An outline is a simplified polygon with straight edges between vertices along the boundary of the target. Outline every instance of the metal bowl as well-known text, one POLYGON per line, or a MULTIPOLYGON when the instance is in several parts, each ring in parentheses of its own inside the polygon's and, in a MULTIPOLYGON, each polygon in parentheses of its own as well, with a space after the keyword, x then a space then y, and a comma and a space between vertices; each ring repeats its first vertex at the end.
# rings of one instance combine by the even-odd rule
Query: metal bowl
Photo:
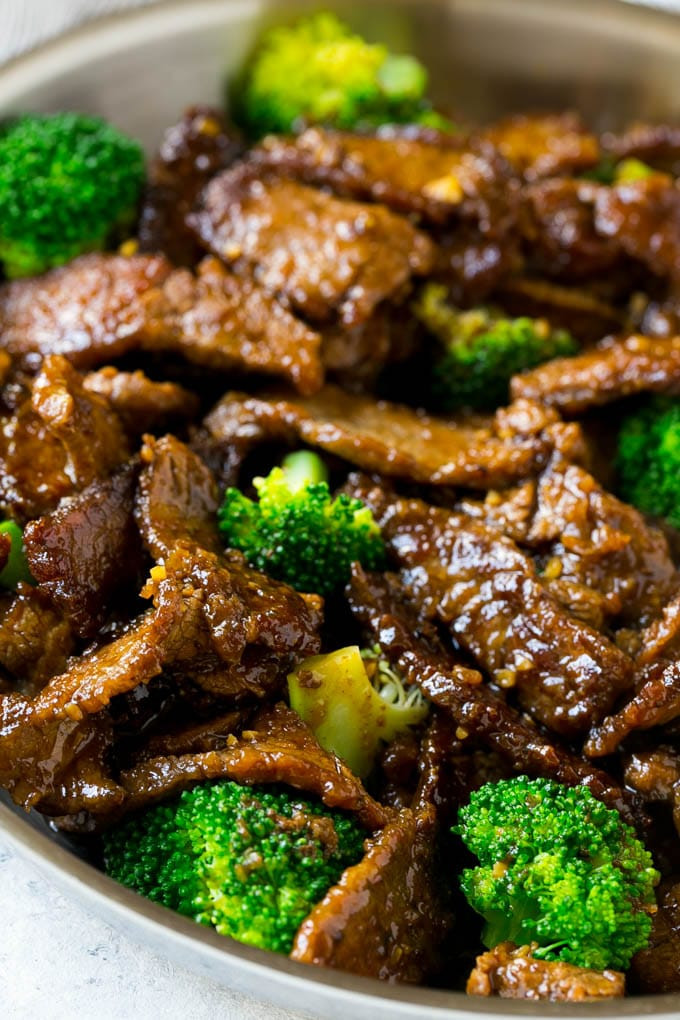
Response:
MULTIPOLYGON (((419 54, 431 69, 435 96, 445 103, 450 100, 470 118, 492 117, 513 110, 578 107, 598 127, 615 126, 634 118, 679 118, 680 106, 680 18, 613 0, 572 0, 564 4, 542 0, 407 0, 354 3, 323 0, 323 6, 338 8, 363 32, 419 54)), ((225 94, 225 77, 241 63, 264 21, 284 19, 306 7, 320 7, 322 0, 291 5, 263 0, 187 0, 167 3, 90 25, 8 65, 0 74, 0 111, 76 109, 102 113, 153 149, 165 126, 173 122, 184 105, 195 101, 220 102, 225 94)), ((4 800, 0 805, 0 826, 6 838, 61 886, 115 926, 164 955, 244 993, 324 1017, 363 1020, 496 1016, 679 1016, 680 995, 634 998, 606 1005, 560 1006, 468 998, 459 993, 384 984, 334 971, 308 967, 237 944, 144 899, 103 876, 68 840, 51 831, 41 816, 27 816, 4 800)))

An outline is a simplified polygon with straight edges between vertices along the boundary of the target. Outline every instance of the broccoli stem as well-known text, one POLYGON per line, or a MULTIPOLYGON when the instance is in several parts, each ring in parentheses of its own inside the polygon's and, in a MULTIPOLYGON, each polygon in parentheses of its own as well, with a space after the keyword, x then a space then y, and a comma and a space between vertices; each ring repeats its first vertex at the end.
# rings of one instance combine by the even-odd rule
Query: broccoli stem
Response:
POLYGON ((328 471, 322 459, 315 452, 303 450, 289 454, 285 457, 281 466, 291 493, 299 492, 309 485, 328 481, 328 471))

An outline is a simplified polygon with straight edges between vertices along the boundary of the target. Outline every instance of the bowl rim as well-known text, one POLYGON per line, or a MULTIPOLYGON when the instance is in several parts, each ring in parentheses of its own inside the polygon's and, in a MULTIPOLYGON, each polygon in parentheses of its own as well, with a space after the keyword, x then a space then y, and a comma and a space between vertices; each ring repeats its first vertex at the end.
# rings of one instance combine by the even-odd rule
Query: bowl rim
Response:
MULTIPOLYGON (((351 1017, 352 1006, 360 1006, 377 1018, 398 1017, 434 1020, 488 1016, 669 1017, 680 1015, 680 994, 647 995, 589 1004, 535 1002, 468 996, 464 992, 409 985, 397 985, 329 968, 314 967, 292 961, 287 957, 246 946, 150 901, 119 884, 42 832, 0 801, 0 836, 53 881, 130 936, 177 960, 183 953, 183 963, 225 985, 235 985, 234 975, 239 971, 246 983, 238 987, 247 995, 289 1006, 288 993, 308 990, 317 1005, 343 1006, 351 1017), (174 943, 174 953, 167 953, 167 943, 174 943)), ((112 56, 131 30, 145 28, 149 42, 159 31, 180 23, 190 9, 192 24, 211 21, 228 9, 254 18, 275 6, 263 0, 156 0, 148 6, 127 9, 89 20, 12 58, 0 66, 0 105, 13 104, 27 89, 50 79, 86 49, 88 62, 97 54, 112 56)), ((637 0, 571 0, 570 6, 580 6, 588 16, 631 18, 643 29, 677 35, 680 48, 680 16, 667 9, 640 4, 637 0)), ((545 0, 482 0, 489 10, 512 4, 545 11, 545 0)), ((481 0, 452 0, 456 6, 476 9, 481 0)), ((424 0, 434 7, 442 0, 424 0)))

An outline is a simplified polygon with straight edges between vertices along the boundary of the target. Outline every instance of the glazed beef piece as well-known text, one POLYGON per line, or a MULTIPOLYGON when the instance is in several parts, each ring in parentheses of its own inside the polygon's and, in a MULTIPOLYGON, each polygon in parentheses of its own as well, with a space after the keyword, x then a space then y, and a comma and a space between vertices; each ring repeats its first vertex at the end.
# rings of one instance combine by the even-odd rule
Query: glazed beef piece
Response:
POLYGON ((166 130, 158 153, 149 168, 149 181, 142 205, 138 229, 139 246, 142 252, 162 252, 176 265, 194 265, 200 259, 200 249, 185 222, 187 215, 193 208, 203 188, 213 176, 230 165, 241 154, 242 145, 232 128, 227 125, 221 111, 205 105, 197 105, 188 108, 178 122, 166 130))
POLYGON ((527 181, 582 172, 594 166, 599 160, 599 144, 597 138, 587 130, 579 116, 571 111, 557 114, 529 115, 514 115, 495 122, 476 136, 494 145, 515 171, 527 181))
POLYGON ((48 595, 38 588, 22 583, 16 593, 6 595, 0 603, 0 667, 11 677, 11 687, 24 695, 31 697, 40 691, 47 681, 65 670, 68 658, 73 651, 75 643, 70 625, 57 610, 48 595))
POLYGON ((616 341, 605 341, 596 348, 571 358, 556 359, 513 378, 510 386, 513 399, 524 398, 540 401, 569 415, 577 415, 591 407, 603 405, 634 394, 646 392, 676 395, 680 392, 680 337, 654 338, 636 334, 616 341))
POLYGON ((680 880, 671 879, 661 885, 657 893, 657 897, 659 908, 653 919, 652 931, 648 947, 638 952, 633 959, 631 966, 630 983, 635 991, 648 994, 675 993, 680 992, 680 880))
POLYGON ((381 527, 389 553, 408 596, 424 619, 440 621, 459 645, 500 685, 515 688, 522 707, 541 723, 560 734, 573 738, 606 716, 620 695, 633 685, 633 662, 602 634, 570 615, 544 588, 530 559, 509 538, 463 515, 427 505, 421 501, 392 498, 379 487, 357 481, 348 488, 372 509, 381 527))
POLYGON ((533 946, 516 947, 513 943, 505 942, 477 958, 476 965, 469 977, 466 990, 468 994, 482 996, 497 996, 501 998, 550 1001, 591 1002, 623 997, 625 988, 625 978, 623 973, 610 970, 599 972, 560 961, 548 961, 533 957, 533 946))
POLYGON ((515 316, 526 315, 536 318, 547 318, 553 327, 568 329, 574 336, 585 344, 593 344, 608 335, 622 332, 626 318, 626 313, 593 290, 587 290, 582 283, 569 286, 537 277, 519 275, 499 280, 497 298, 508 312, 515 316))
POLYGON ((130 372, 119 371, 111 365, 90 373, 83 378, 84 388, 105 398, 118 416, 129 435, 137 437, 144 432, 165 428, 168 424, 193 418, 198 411, 199 401, 196 394, 174 382, 160 382, 149 379, 141 370, 130 372))
POLYGON ((282 376, 303 393, 313 393, 321 386, 323 378, 320 354, 321 339, 319 334, 291 314, 261 288, 247 279, 237 277, 213 257, 201 261, 195 276, 187 270, 179 270, 171 274, 162 285, 146 295, 144 303, 145 320, 140 339, 146 349, 160 353, 177 353, 191 362, 208 369, 249 371, 282 376))
POLYGON ((422 276, 430 270, 434 253, 432 243, 406 220, 380 205, 370 206, 337 198, 286 178, 262 175, 256 163, 245 163, 213 179, 204 192, 202 209, 189 218, 202 243, 212 252, 240 270, 252 272, 256 282, 316 322, 329 322, 337 317, 349 328, 366 321, 380 303, 406 291, 413 276, 422 276))
POLYGON ((530 473, 547 458, 553 442, 549 428, 557 420, 541 415, 517 414, 514 420, 510 414, 482 425, 451 422, 433 417, 404 406, 344 392, 335 386, 328 385, 315 396, 304 400, 293 400, 283 396, 255 397, 234 393, 228 394, 210 413, 204 423, 213 438, 227 445, 245 440, 254 445, 265 439, 293 443, 300 440, 334 454, 368 471, 434 485, 458 485, 474 488, 501 486, 530 473))
POLYGON ((132 593, 137 590, 143 564, 140 539, 133 514, 138 465, 129 464, 107 480, 94 482, 80 494, 64 502, 52 513, 29 523, 24 531, 24 547, 32 575, 70 624, 75 634, 82 638, 92 638, 97 633, 116 597, 127 589, 132 593))
POLYGON ((600 236, 621 247, 628 255, 646 265, 652 273, 675 282, 680 278, 680 189, 670 177, 660 174, 598 190, 595 200, 595 227, 600 236))
POLYGON ((409 215, 414 214, 426 222, 440 224, 450 221, 472 223, 485 235, 503 235, 514 220, 517 189, 507 165, 491 145, 480 143, 472 147, 462 143, 435 144, 393 127, 382 128, 372 136, 313 127, 294 138, 271 136, 252 157, 264 167, 274 168, 309 184, 327 186, 338 194, 355 199, 380 202, 397 212, 409 215))
POLYGON ((619 134, 611 132, 605 133, 600 140, 603 151, 620 159, 633 158, 638 159, 658 170, 677 176, 680 171, 680 129, 677 125, 655 124, 635 122, 619 134))
POLYGON ((624 780, 628 788, 634 790, 644 800, 649 803, 665 803, 672 809, 675 828, 680 835, 680 756, 674 748, 662 745, 658 748, 633 752, 623 760, 624 770, 624 780))
POLYGON ((121 356, 134 348, 145 317, 140 297, 153 287, 160 285, 170 274, 172 266, 164 257, 143 255, 128 257, 94 252, 41 276, 0 285, 0 344, 12 357, 20 368, 36 372, 45 356, 56 354, 64 356, 78 368, 89 369, 121 356))

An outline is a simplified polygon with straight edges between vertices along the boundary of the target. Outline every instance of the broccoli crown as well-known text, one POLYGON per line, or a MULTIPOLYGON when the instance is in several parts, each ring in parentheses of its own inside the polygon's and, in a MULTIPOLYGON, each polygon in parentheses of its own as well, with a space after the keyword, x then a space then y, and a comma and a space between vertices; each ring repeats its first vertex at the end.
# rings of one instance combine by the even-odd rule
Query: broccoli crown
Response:
POLYGON ((663 517, 676 527, 680 527, 680 401, 671 398, 657 397, 642 404, 624 419, 619 433, 617 459, 618 485, 621 496, 644 512, 663 517))
POLYGON ((367 43, 332 13, 321 11, 301 19, 291 26, 277 26, 265 32, 235 91, 236 116, 245 130, 256 137, 272 132, 291 132, 304 123, 326 123, 345 129, 391 122, 419 122, 449 130, 450 125, 435 113, 424 97, 427 85, 427 71, 413 56, 390 54, 384 45, 367 43))
POLYGON ((447 287, 432 282, 424 287, 414 307, 415 314, 443 346, 433 368, 432 390, 436 401, 443 410, 454 410, 463 406, 479 409, 493 408, 508 401, 510 377, 553 358, 574 354, 579 347, 569 332, 561 329, 553 330, 547 320, 524 317, 512 319, 485 307, 462 311, 447 302, 447 287))
POLYGON ((0 572, 0 587, 15 590, 20 582, 35 583, 30 571, 23 546, 23 531, 16 522, 9 520, 0 523, 0 533, 7 534, 10 539, 10 552, 4 567, 0 572))
POLYGON ((248 945, 287 954, 300 924, 347 867, 361 860, 364 834, 355 820, 290 791, 245 787, 228 780, 194 787, 175 800, 155 806, 121 824, 104 835, 105 870, 114 879, 157 902, 248 945))
POLYGON ((326 480, 316 480, 325 468, 316 454, 302 453, 310 469, 308 476, 296 468, 289 467, 293 462, 287 458, 282 468, 274 468, 267 477, 253 479, 259 501, 253 501, 236 488, 228 488, 217 517, 224 544, 242 551, 252 566, 303 591, 328 595, 348 580, 352 563, 358 561, 368 569, 380 567, 384 558, 384 543, 371 511, 358 500, 341 493, 333 500, 326 480))
POLYGON ((485 918, 484 942, 490 948, 508 939, 520 945, 535 942, 540 946, 534 955, 600 970, 610 967, 625 969, 634 953, 646 945, 651 929, 651 913, 655 908, 654 887, 659 879, 649 853, 616 811, 608 808, 583 787, 567 788, 549 780, 518 777, 487 784, 471 795, 470 804, 460 810, 457 832, 471 851, 479 858, 481 866, 463 871, 461 886, 471 906, 485 918))
POLYGON ((123 135, 102 119, 74 113, 51 115, 25 115, 9 121, 0 132, 0 258, 9 277, 32 275, 66 262, 82 252, 103 248, 112 233, 132 224, 145 175, 143 151, 137 142, 123 135))

